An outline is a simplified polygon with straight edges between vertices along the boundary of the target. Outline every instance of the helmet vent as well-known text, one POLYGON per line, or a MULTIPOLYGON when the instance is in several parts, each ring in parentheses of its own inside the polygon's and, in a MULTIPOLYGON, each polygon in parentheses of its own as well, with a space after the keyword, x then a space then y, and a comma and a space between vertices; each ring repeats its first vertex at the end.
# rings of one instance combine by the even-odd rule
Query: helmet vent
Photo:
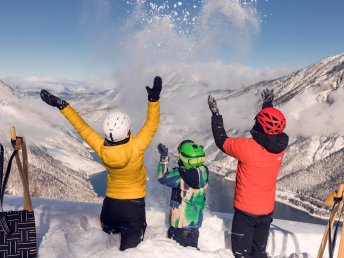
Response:
POLYGON ((115 141, 119 141, 124 139, 128 134, 130 126, 130 119, 127 114, 123 113, 119 111, 117 111, 109 114, 104 121, 103 126, 103 130, 105 135, 108 140, 115 141), (111 132, 112 136, 109 136, 111 132))
POLYGON ((256 117, 258 121, 258 122, 262 127, 265 133, 270 135, 274 135, 279 134, 285 129, 286 124, 286 120, 282 112, 281 113, 278 109, 271 107, 266 107, 268 108, 263 108, 258 114, 256 117))

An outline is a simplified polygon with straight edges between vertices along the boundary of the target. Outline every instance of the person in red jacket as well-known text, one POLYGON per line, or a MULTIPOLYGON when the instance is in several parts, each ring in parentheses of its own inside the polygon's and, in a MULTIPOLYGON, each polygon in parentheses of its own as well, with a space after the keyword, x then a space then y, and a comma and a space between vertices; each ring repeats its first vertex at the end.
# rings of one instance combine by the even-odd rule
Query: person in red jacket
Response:
POLYGON ((216 101, 210 94, 207 102, 212 113, 212 128, 213 134, 217 147, 227 154, 238 160, 236 173, 234 203, 235 210, 232 225, 231 235, 232 251, 235 257, 252 257, 256 258, 267 257, 266 248, 270 227, 274 210, 274 206, 277 176, 279 172, 285 151, 288 145, 289 137, 283 131, 286 125, 286 120, 282 112, 273 107, 274 94, 272 90, 267 89, 262 92, 263 104, 262 109, 255 118, 255 123, 251 131, 252 138, 240 138, 228 137, 224 128, 222 116, 219 113, 216 101))

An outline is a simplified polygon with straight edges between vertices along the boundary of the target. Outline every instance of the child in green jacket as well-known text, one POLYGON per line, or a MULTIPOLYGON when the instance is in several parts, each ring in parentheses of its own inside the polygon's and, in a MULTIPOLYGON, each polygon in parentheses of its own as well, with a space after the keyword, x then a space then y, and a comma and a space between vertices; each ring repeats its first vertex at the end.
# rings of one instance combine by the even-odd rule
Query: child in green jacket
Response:
POLYGON ((207 167, 203 165, 205 160, 205 154, 202 146, 190 140, 186 140, 181 142, 178 148, 179 156, 178 166, 169 171, 169 164, 168 149, 161 143, 157 146, 161 156, 158 168, 158 181, 162 184, 171 187, 172 191, 170 203, 170 226, 168 230, 168 237, 174 240, 184 247, 189 246, 197 248, 199 235, 199 229, 202 224, 205 203, 206 201, 206 192, 208 185, 208 177, 209 173, 207 167))

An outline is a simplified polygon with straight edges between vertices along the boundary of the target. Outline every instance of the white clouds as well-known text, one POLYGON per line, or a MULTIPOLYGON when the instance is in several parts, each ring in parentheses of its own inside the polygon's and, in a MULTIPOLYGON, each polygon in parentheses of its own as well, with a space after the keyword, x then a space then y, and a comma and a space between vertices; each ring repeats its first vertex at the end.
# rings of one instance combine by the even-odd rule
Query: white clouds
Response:
POLYGON ((23 89, 29 89, 27 88, 36 89, 34 88, 43 89, 52 89, 56 92, 61 92, 65 90, 66 88, 70 87, 74 87, 76 88, 81 86, 83 82, 77 81, 62 79, 60 79, 53 77, 26 76, 28 77, 8 77, 4 79, 11 87, 23 89))
POLYGON ((89 81, 70 80, 52 77, 27 76, 29 77, 7 77, 3 79, 9 85, 13 88, 18 89, 25 91, 27 89, 31 89, 42 90, 40 89, 52 90, 56 93, 62 93, 68 90, 70 92, 79 92, 84 90, 88 88, 111 89, 117 88, 118 86, 114 80, 110 79, 107 80, 89 81))
MULTIPOLYGON (((25 78, 12 78, 8 85, 19 85, 19 88, 50 89, 58 96, 64 95, 72 89, 76 90, 81 87, 89 88, 80 92, 87 92, 93 88, 100 88, 119 89, 119 94, 115 99, 105 100, 104 106, 115 106, 129 114, 133 121, 133 128, 137 129, 141 127, 146 115, 145 111, 147 99, 146 84, 151 86, 155 75, 161 76, 163 80, 163 90, 161 94, 162 102, 162 109, 165 114, 171 114, 170 118, 165 116, 167 127, 175 125, 177 129, 170 133, 176 133, 184 131, 203 131, 209 129, 209 123, 210 115, 207 104, 207 94, 215 90, 231 90, 250 85, 258 81, 272 79, 285 74, 290 70, 286 67, 275 69, 265 68, 259 69, 238 64, 225 64, 220 61, 207 63, 181 64, 177 65, 168 64, 144 67, 134 66, 124 70, 111 81, 97 82, 83 82, 62 80, 51 78, 39 78, 35 77, 25 78)), ((252 126, 257 107, 258 100, 256 96, 245 96, 232 100, 219 100, 219 105, 229 128, 245 130, 252 126)), ((32 113, 39 113, 46 116, 43 112, 47 112, 48 116, 60 121, 58 112, 41 101, 37 92, 37 101, 27 105, 26 110, 35 108, 32 113)))
POLYGON ((315 136, 344 135, 344 120, 342 119, 344 107, 344 90, 339 90, 331 93, 332 104, 324 103, 320 103, 316 101, 316 95, 311 91, 307 91, 300 95, 294 98, 282 108, 287 118, 287 126, 286 130, 292 135, 315 136))
POLYGON ((216 47, 223 45, 230 45, 235 48, 240 50, 244 53, 247 53, 250 49, 254 37, 260 31, 260 19, 255 8, 253 6, 245 5, 240 1, 234 0, 211 0, 205 1, 200 16, 200 33, 203 37, 205 43, 216 47))
MULTIPOLYGON (((164 86, 162 97, 168 98, 164 104, 165 111, 180 114, 177 118, 183 124, 187 123, 189 118, 184 115, 185 104, 188 103, 188 110, 193 114, 199 113, 200 118, 203 112, 208 112, 205 99, 201 96, 215 90, 231 90, 241 88, 263 80, 275 79, 291 71, 290 67, 264 68, 257 68, 235 63, 226 63, 221 56, 221 46, 247 53, 260 29, 260 19, 254 4, 246 4, 242 1, 234 0, 204 0, 198 12, 193 11, 194 7, 181 0, 182 5, 168 7, 168 2, 151 5, 152 1, 128 1, 131 9, 126 21, 120 29, 116 23, 112 27, 100 25, 116 12, 110 1, 85 1, 84 20, 85 24, 95 23, 91 30, 96 28, 100 41, 106 40, 107 44, 99 44, 101 55, 100 59, 105 56, 114 63, 122 63, 121 68, 115 71, 112 80, 100 82, 83 82, 62 80, 48 77, 44 78, 31 77, 9 80, 11 85, 18 85, 22 87, 53 89, 55 93, 63 92, 68 88, 83 88, 88 86, 102 88, 118 88, 120 93, 114 102, 125 111, 137 117, 137 121, 141 121, 145 114, 137 111, 137 107, 144 107, 146 99, 145 85, 151 85, 155 75, 159 75, 163 78, 164 86), (205 62, 198 58, 206 52, 212 57, 205 62), (124 50, 127 55, 122 61, 115 60, 120 54, 124 50), (181 90, 174 92, 170 87, 177 87, 181 90), (174 15, 174 11, 178 11, 178 15, 174 15)), ((219 101, 228 122, 228 126, 240 129, 251 128, 257 105, 256 96, 248 96, 229 101, 219 101)), ((324 104, 316 104, 314 113, 305 109, 305 101, 308 95, 302 95, 299 100, 293 100, 293 104, 288 104, 283 108, 288 116, 288 130, 293 134, 299 133, 298 125, 301 118, 309 123, 323 115, 322 121, 327 121, 334 128, 340 127, 340 121, 331 120, 324 115, 322 110, 331 111, 338 103, 328 107, 324 104), (300 112, 294 112, 298 102, 301 108, 300 112)), ((325 128, 309 126, 309 132, 324 132, 325 128)), ((196 120, 192 123, 199 124, 196 120)))
POLYGON ((123 46, 130 59, 129 63, 149 65, 166 62, 169 63, 174 63, 187 62, 193 55, 194 51, 193 46, 193 42, 187 38, 180 35, 174 28, 174 24, 169 15, 161 18, 157 17, 151 21, 149 25, 134 33, 133 37, 123 39, 124 42, 123 46))
POLYGON ((255 37, 260 31, 260 19, 253 2, 249 4, 243 1, 233 0, 202 0, 196 5, 187 1, 180 1, 174 4, 167 1, 160 2, 154 1, 128 1, 121 4, 105 1, 85 2, 82 22, 87 28, 86 33, 91 35, 87 38, 96 47, 93 51, 96 55, 91 66, 95 69, 101 67, 100 62, 106 64, 116 70, 120 67, 129 66, 144 67, 165 64, 186 64, 191 65, 204 59, 212 61, 225 58, 229 63, 232 59, 231 54, 247 55, 250 50, 255 37))
MULTIPOLYGON (((177 66, 171 65, 161 65, 153 67, 148 67, 138 71, 134 70, 130 73, 126 72, 117 77, 116 84, 121 85, 120 90, 120 96, 116 100, 117 105, 127 112, 134 122, 135 133, 139 129, 145 119, 146 113, 145 114, 147 95, 144 86, 151 85, 155 75, 160 75, 163 80, 163 89, 161 95, 161 106, 162 112, 161 125, 157 139, 164 142, 171 141, 171 145, 186 137, 193 137, 193 135, 202 135, 204 136, 210 132, 210 120, 211 114, 208 108, 207 101, 208 93, 217 90, 232 90, 247 86, 254 82, 275 78, 288 72, 288 68, 272 69, 267 68, 257 69, 237 64, 226 65, 219 61, 212 63, 196 63, 192 66, 186 64, 177 66)), ((227 129, 248 130, 253 126, 254 118, 260 107, 260 97, 250 94, 239 97, 227 99, 221 99, 220 96, 226 93, 216 94, 221 112, 223 114, 225 123, 227 129)))
POLYGON ((260 29, 260 19, 253 5, 243 5, 240 1, 234 0, 202 0, 200 12, 196 13, 188 9, 188 5, 180 5, 179 8, 185 8, 180 11, 181 14, 175 12, 175 8, 168 7, 168 2, 163 3, 160 7, 156 4, 150 5, 146 2, 137 5, 135 15, 129 18, 127 30, 132 31, 131 36, 125 35, 124 41, 128 52, 135 55, 130 56, 140 57, 148 62, 153 63, 173 62, 174 63, 191 63, 198 60, 198 58, 206 56, 211 60, 216 59, 224 55, 222 47, 224 46, 228 49, 240 50, 245 55, 250 49, 252 41, 260 29), (146 7, 151 6, 151 9, 146 7))
MULTIPOLYGON (((258 15, 253 5, 245 5, 235 0, 202 0, 198 11, 191 10, 195 7, 184 1, 182 5, 174 6, 169 6, 168 1, 158 4, 150 4, 154 1, 136 2, 135 11, 128 18, 122 32, 117 35, 121 44, 119 50, 123 50, 126 54, 126 59, 120 71, 114 74, 114 80, 120 87, 120 101, 129 108, 138 104, 137 99, 130 101, 129 96, 146 94, 142 85, 150 84, 155 75, 160 75, 163 79, 165 84, 183 85, 183 88, 197 84, 200 92, 206 93, 212 90, 227 89, 236 89, 263 80, 272 79, 285 74, 291 70, 285 66, 274 69, 268 68, 255 68, 239 64, 227 64, 223 61, 225 57, 230 59, 227 52, 223 52, 223 47, 245 54, 249 51, 252 42, 259 31, 260 24, 258 15), (209 86, 202 89, 199 83, 209 86)), ((178 97, 174 103, 175 107, 181 101, 193 103, 193 100, 182 100, 178 97)), ((171 105, 170 110, 177 109, 171 105)))
POLYGON ((264 80, 268 80, 277 78, 286 74, 291 71, 291 68, 285 66, 281 67, 274 68, 264 67, 260 68, 256 68, 239 64, 225 64, 219 60, 218 61, 206 63, 197 63, 188 69, 201 80, 211 85, 214 85, 214 89, 218 90, 223 89, 236 89, 256 83, 264 80))
POLYGON ((39 99, 27 99, 25 98, 21 99, 14 97, 10 97, 12 98, 0 99, 0 114, 1 118, 0 123, 0 127, 3 132, 9 132, 9 128, 13 126, 17 127, 18 134, 27 136, 41 142, 42 138, 51 137, 57 133, 59 127, 66 124, 61 115, 57 112, 56 108, 49 107, 39 99), (48 117, 50 122, 45 121, 48 117))

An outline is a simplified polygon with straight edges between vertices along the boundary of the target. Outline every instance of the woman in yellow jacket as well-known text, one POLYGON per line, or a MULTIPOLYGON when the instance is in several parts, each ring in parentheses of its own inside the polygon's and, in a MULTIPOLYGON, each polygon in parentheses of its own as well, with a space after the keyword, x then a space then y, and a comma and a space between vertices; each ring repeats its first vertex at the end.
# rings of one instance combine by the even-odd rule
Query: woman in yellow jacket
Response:
POLYGON ((153 88, 146 87, 148 94, 148 109, 146 121, 144 125, 134 138, 130 130, 130 120, 128 116, 121 112, 114 112, 109 114, 104 120, 103 127, 105 139, 92 129, 66 101, 55 96, 43 89, 40 94, 43 101, 52 106, 57 107, 64 116, 74 127, 80 135, 97 154, 101 159, 105 168, 108 172, 107 181, 106 196, 103 203, 100 219, 103 231, 109 234, 121 233, 121 241, 120 250, 136 247, 143 239, 146 227, 145 204, 144 198, 146 193, 146 169, 144 163, 144 153, 151 141, 158 127, 160 115, 160 105, 159 98, 162 87, 162 81, 160 77, 155 77, 153 88))

